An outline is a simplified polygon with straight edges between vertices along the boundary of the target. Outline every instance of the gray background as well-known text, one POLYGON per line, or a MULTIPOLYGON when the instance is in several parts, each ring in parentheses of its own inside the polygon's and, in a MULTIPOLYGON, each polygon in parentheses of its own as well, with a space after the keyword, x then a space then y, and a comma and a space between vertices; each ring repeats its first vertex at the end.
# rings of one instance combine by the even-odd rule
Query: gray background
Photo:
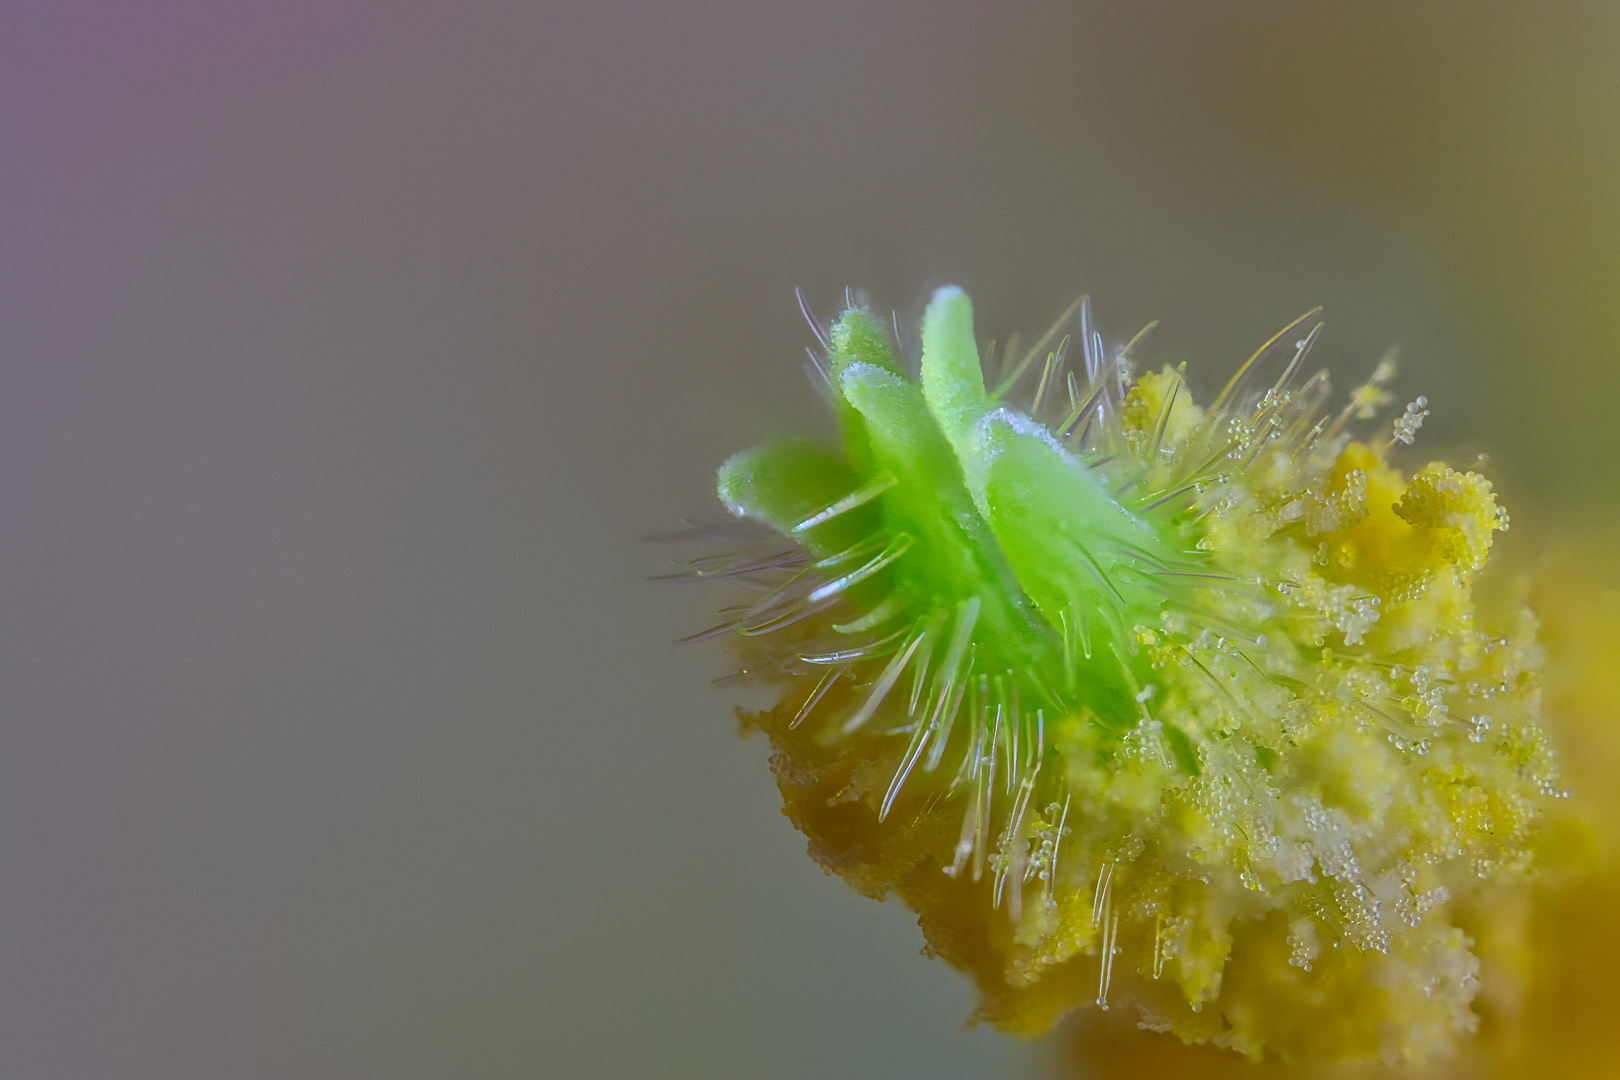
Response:
POLYGON ((0 1076, 19 1080, 248 1077, 1032 1077, 1049 1052, 958 1026, 971 997, 957 975, 916 955, 921 937, 900 907, 863 902, 815 868, 781 815, 760 744, 737 741, 715 651, 669 643, 706 623, 712 596, 645 583, 664 553, 637 538, 715 511, 709 479, 723 456, 764 436, 823 423, 801 376, 796 284, 825 312, 851 283, 907 313, 947 279, 974 291, 985 337, 1038 328, 1083 290, 1115 335, 1161 317, 1155 357, 1193 362, 1206 386, 1294 314, 1328 304, 1323 356, 1351 382, 1392 342, 1406 348, 1401 392, 1431 397, 1430 446, 1492 446, 1518 521, 1560 522, 1614 503, 1620 258, 1620 8, 1594 3, 1008 3, 986 4, 9 2, 0 7, 0 1076))

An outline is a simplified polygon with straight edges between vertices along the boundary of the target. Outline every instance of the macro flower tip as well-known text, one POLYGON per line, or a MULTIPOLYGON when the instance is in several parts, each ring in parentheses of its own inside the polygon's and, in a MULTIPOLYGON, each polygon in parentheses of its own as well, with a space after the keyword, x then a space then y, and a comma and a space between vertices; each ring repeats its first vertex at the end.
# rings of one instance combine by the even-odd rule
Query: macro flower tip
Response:
POLYGON ((966 293, 948 286, 927 305, 915 374, 880 318, 854 301, 823 335, 816 368, 831 387, 841 446, 789 439, 731 457, 719 472, 721 502, 778 534, 767 543, 694 561, 690 576, 727 578, 742 594, 720 627, 743 662, 738 678, 775 688, 778 704, 743 718, 769 736, 784 807, 820 863, 869 896, 898 895, 916 911, 930 951, 973 975, 981 995, 978 1018, 1033 1035, 1075 1007, 1134 1007, 1141 1025, 1260 1058, 1420 1060, 1443 1053, 1472 1029, 1480 965, 1453 911, 1466 898, 1516 886, 1535 871, 1548 801, 1563 794, 1539 713, 1539 645, 1527 610, 1481 611, 1472 590, 1506 522, 1487 479, 1434 462, 1408 477, 1388 455, 1412 442, 1428 408, 1422 397, 1382 433, 1370 428, 1393 368, 1386 363, 1336 411, 1326 373, 1305 368, 1322 326, 1314 311, 1270 339, 1206 406, 1195 401, 1181 369, 1132 371, 1138 339, 1110 348, 1084 303, 987 381, 966 293))

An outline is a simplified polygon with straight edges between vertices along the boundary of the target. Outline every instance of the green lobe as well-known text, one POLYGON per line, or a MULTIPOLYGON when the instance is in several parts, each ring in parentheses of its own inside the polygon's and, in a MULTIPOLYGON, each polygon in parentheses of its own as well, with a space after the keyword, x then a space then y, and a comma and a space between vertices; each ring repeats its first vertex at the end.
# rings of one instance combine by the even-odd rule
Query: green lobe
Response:
POLYGON ((864 363, 898 374, 899 366, 888 339, 886 328, 868 309, 852 308, 845 311, 831 329, 829 358, 833 380, 837 382, 846 366, 852 363, 864 363))
POLYGON ((925 313, 922 330, 923 352, 920 375, 927 404, 960 462, 968 487, 982 504, 982 458, 975 444, 978 424, 992 406, 985 389, 974 331, 971 301, 959 287, 947 286, 936 291, 925 313))
POLYGON ((800 533, 795 527, 854 489, 860 483, 854 471, 837 457, 803 439, 786 439, 736 454, 726 461, 718 472, 717 495, 731 513, 758 521, 788 536, 794 536, 812 551, 823 556, 841 550, 853 541, 852 533, 872 527, 869 516, 846 513, 800 533))

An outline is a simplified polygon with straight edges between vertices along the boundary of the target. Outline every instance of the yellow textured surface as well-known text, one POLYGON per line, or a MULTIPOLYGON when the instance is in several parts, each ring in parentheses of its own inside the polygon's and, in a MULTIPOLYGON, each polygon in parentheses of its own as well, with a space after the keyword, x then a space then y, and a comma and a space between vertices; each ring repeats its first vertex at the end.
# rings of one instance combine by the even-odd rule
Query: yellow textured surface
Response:
POLYGON ((1481 961, 1482 989, 1474 1008, 1481 1018, 1479 1039, 1465 1045, 1455 1059, 1401 1069, 1364 1065, 1251 1063, 1209 1045, 1185 1045, 1142 1028, 1138 1016, 1089 1013, 1063 1029, 1067 1054, 1053 1075, 1101 1080, 1150 1078, 1292 1080, 1320 1077, 1373 1077, 1602 1080, 1620 1075, 1611 1035, 1615 972, 1620 971, 1620 925, 1612 915, 1620 906, 1620 796, 1610 780, 1620 769, 1620 592, 1613 567, 1620 550, 1607 542, 1591 540, 1567 546, 1538 570, 1528 601, 1540 617, 1550 659, 1546 669, 1547 705, 1557 718, 1574 794, 1571 814, 1549 825, 1539 852, 1548 871, 1533 890, 1498 890, 1473 898, 1459 913, 1459 924, 1472 938, 1481 961))

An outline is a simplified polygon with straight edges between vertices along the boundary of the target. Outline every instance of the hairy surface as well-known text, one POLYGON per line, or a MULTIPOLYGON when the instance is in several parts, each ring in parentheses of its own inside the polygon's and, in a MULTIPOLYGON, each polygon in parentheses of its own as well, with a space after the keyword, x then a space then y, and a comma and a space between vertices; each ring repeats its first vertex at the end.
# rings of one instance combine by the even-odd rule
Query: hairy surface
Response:
POLYGON ((1540 716, 1536 620, 1521 607, 1488 624, 1476 610, 1473 586, 1506 519, 1483 477, 1434 462, 1407 476, 1388 456, 1414 439, 1428 408, 1420 397, 1377 438, 1368 431, 1393 368, 1386 362, 1336 410, 1325 372, 1304 373, 1320 325, 1314 312, 1279 332, 1202 408, 1174 368, 1131 375, 1136 341, 1110 350, 1081 303, 1073 335, 1056 327, 986 387, 969 298, 951 287, 937 292, 923 319, 918 374, 897 354, 888 326, 853 298, 815 357, 841 423, 842 448, 789 439, 732 457, 719 472, 719 496, 731 511, 774 529, 775 542, 690 564, 688 576, 726 578, 748 591, 711 633, 730 637, 743 664, 738 677, 780 689, 779 704, 744 718, 769 736, 785 809, 822 865, 874 898, 896 893, 916 911, 931 950, 974 976, 982 995, 978 1016, 1012 1032, 1039 1033, 1076 1006, 1132 1006, 1141 1025, 1261 1058, 1420 1060, 1443 1053, 1473 1028, 1480 974, 1471 939, 1453 922, 1456 903, 1525 880, 1537 868, 1545 806, 1562 794, 1540 716))

